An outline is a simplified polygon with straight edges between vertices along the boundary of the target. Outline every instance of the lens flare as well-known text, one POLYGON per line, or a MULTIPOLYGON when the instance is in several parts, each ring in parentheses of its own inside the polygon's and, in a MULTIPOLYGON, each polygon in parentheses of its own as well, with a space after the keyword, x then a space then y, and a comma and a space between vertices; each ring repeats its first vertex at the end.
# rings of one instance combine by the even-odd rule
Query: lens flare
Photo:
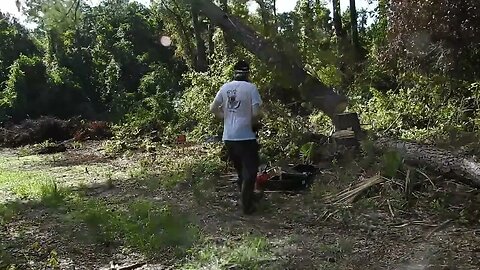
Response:
POLYGON ((167 47, 171 46, 172 42, 171 38, 167 36, 163 36, 160 38, 160 42, 163 46, 167 47))

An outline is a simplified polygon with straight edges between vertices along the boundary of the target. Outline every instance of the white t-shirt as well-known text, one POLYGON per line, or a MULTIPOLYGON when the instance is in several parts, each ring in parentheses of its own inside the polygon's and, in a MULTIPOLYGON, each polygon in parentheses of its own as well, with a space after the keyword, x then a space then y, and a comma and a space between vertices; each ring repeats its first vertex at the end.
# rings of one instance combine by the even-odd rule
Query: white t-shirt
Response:
POLYGON ((255 134, 252 129, 252 109, 254 105, 261 105, 262 101, 258 91, 255 85, 249 82, 241 81, 231 81, 222 86, 215 97, 214 104, 222 107, 224 115, 224 122, 223 141, 235 141, 252 140, 256 139, 255 134))

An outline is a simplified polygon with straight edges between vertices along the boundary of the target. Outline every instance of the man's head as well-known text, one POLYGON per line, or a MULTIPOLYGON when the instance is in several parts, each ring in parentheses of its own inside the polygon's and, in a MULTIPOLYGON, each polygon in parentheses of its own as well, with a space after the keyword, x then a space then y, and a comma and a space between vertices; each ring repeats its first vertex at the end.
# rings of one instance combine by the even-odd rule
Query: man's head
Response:
POLYGON ((249 63, 243 60, 239 60, 234 66, 234 79, 240 81, 248 81, 248 78, 250 70, 249 63))

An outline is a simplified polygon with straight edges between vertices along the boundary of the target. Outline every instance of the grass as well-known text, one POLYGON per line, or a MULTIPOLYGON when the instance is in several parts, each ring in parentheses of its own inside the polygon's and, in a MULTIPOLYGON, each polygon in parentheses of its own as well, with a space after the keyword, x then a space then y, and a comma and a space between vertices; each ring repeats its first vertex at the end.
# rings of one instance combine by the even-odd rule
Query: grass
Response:
POLYGON ((61 206, 65 201, 67 197, 70 193, 67 189, 63 187, 59 187, 57 183, 55 181, 51 181, 42 185, 40 189, 41 193, 40 197, 41 201, 45 206, 52 207, 61 206))
POLYGON ((207 243, 202 247, 193 250, 194 255, 183 265, 179 269, 187 270, 200 269, 265 269, 266 263, 273 261, 275 258, 272 251, 272 248, 267 239, 262 237, 248 236, 239 242, 233 241, 228 241, 222 245, 216 245, 211 243, 207 243))
MULTIPOLYGON (((0 206, 0 225, 4 224, 25 226, 17 221, 28 216, 22 216, 22 210, 33 205, 42 215, 34 216, 40 224, 57 225, 58 229, 53 229, 53 235, 68 243, 68 248, 74 246, 79 250, 86 246, 92 247, 102 255, 105 250, 116 252, 123 248, 146 257, 149 262, 176 263, 175 269, 285 269, 285 267, 273 267, 282 263, 289 264, 291 258, 286 257, 304 256, 288 249, 281 249, 282 245, 264 237, 252 236, 230 239, 237 231, 231 227, 239 224, 219 217, 220 223, 216 223, 216 217, 211 218, 214 223, 204 225, 202 218, 198 226, 203 226, 205 235, 193 224, 191 220, 171 203, 159 202, 168 196, 156 196, 160 190, 185 194, 185 198, 192 199, 195 206, 208 206, 191 210, 206 210, 208 215, 218 213, 214 211, 209 213, 210 199, 219 195, 217 176, 223 165, 216 156, 205 154, 172 155, 165 153, 149 160, 141 160, 133 166, 122 170, 105 165, 89 164, 70 166, 55 166, 55 162, 46 162, 54 156, 8 158, 6 165, 0 163, 0 189, 17 189, 17 178, 24 190, 14 192, 35 200, 17 209, 12 204, 0 206), (63 175, 69 175, 62 181, 82 187, 85 191, 75 192, 52 180, 63 175), (206 238, 212 225, 222 227, 221 232, 215 231, 214 239, 206 238), (104 191, 103 185, 90 187, 90 183, 99 183, 116 188, 104 191), (22 172, 14 172, 12 168, 24 168, 22 172), (283 254, 277 261, 275 254, 283 254), (120 183, 124 179, 130 180, 125 183, 120 183), (141 200, 134 195, 144 196, 141 200), (40 160, 41 166, 35 165, 40 160), (126 190, 131 187, 136 190, 126 190)), ((388 213, 388 206, 383 199, 387 197, 396 215, 406 201, 401 186, 404 181, 401 167, 395 155, 375 157, 367 153, 365 159, 369 167, 363 168, 360 162, 340 161, 335 168, 320 175, 309 194, 303 197, 309 202, 302 205, 307 211, 296 211, 289 202, 296 199, 273 193, 260 206, 260 213, 268 218, 273 217, 272 222, 279 221, 274 213, 278 208, 291 220, 302 226, 303 216, 312 211, 322 215, 318 226, 333 224, 332 230, 339 228, 354 230, 359 216, 365 208, 376 209, 388 213), (321 203, 325 195, 334 194, 346 188, 361 175, 368 175, 382 169, 384 174, 396 172, 394 179, 367 192, 350 207, 332 208, 321 203)), ((305 263, 318 263, 318 269, 343 269, 350 256, 355 257, 353 249, 362 247, 350 234, 336 235, 336 240, 326 243, 324 238, 304 243, 302 238, 292 242, 292 246, 305 245, 316 253, 316 259, 323 260, 305 263)), ((57 246, 58 254, 49 247, 40 260, 45 261, 52 267, 58 264, 58 258, 64 256, 64 246, 57 246)), ((449 206, 442 198, 428 200, 428 208, 438 211, 449 206)), ((9 266, 9 248, 2 248, 0 240, 0 270, 9 266)), ((473 203, 471 213, 466 210, 462 212, 466 222, 479 217, 473 203)), ((321 231, 315 235, 311 234, 294 230, 293 234, 305 237, 323 237, 321 231)), ((244 230, 258 231, 258 227, 265 226, 260 222, 253 225, 246 222, 244 230)), ((12 253, 13 260, 22 261, 16 254, 12 253)), ((27 239, 31 235, 22 235, 17 238, 27 239)), ((271 237, 278 239, 275 233, 271 237)))
POLYGON ((63 188, 58 186, 52 175, 39 171, 30 171, 10 170, 4 167, 0 172, 0 188, 9 192, 17 198, 28 199, 39 199, 44 203, 49 206, 60 204, 64 199, 66 195, 66 190, 63 188))
MULTIPOLYGON (((54 181, 56 171, 51 171, 45 162, 51 155, 43 158, 33 157, 8 157, 1 158, 3 162, 0 166, 0 190, 4 190, 11 194, 13 199, 29 199, 33 204, 41 206, 64 226, 68 230, 78 226, 86 228, 85 235, 95 242, 102 244, 127 246, 150 257, 159 257, 168 254, 172 256, 182 256, 199 240, 199 233, 186 216, 170 206, 148 200, 135 200, 119 204, 112 200, 87 197, 81 192, 74 192, 68 187, 63 186, 54 181), (28 168, 28 170, 13 171, 20 168, 28 168), (34 166, 40 162, 43 166, 34 166)), ((0 204, 0 226, 10 223, 15 216, 22 216, 21 208, 14 207, 15 203, 0 204)), ((144 168, 129 175, 136 180, 149 182, 153 186, 159 179, 154 177, 144 168)), ((8 268, 7 255, 2 248, 0 254, 0 269, 8 268)), ((72 166, 70 172, 76 174, 71 183, 77 183, 83 175, 77 175, 77 169, 84 167, 72 166)), ((114 182, 113 173, 103 173, 106 183, 113 186, 114 182)), ((178 183, 181 179, 178 176, 166 179, 172 183, 178 183)), ((161 182, 158 187, 169 185, 161 182)), ((51 264, 55 266, 55 260, 51 259, 51 264)), ((185 174, 181 173, 183 181, 185 174)), ((62 174, 68 173, 62 170, 62 174)), ((87 188, 86 184, 82 185, 87 188)))
MULTIPOLYGON (((146 200, 134 200, 125 205, 120 205, 98 199, 82 197, 52 183, 42 186, 38 204, 48 207, 50 213, 54 216, 58 217, 67 230, 80 227, 88 229, 84 233, 89 240, 107 246, 114 245, 130 247, 152 258, 163 256, 167 253, 171 256, 184 256, 189 248, 193 246, 199 238, 199 230, 190 222, 188 217, 170 206, 146 200)), ((0 224, 8 224, 14 216, 23 214, 12 204, 7 205, 0 205, 0 224)), ((8 257, 0 251, 0 260, 8 257)))
POLYGON ((0 188, 8 191, 12 193, 21 198, 39 197, 42 193, 42 187, 46 184, 53 180, 49 175, 37 172, 19 171, 2 170, 0 173, 0 188))
POLYGON ((0 158, 0 190, 4 190, 18 198, 27 199, 39 199, 44 197, 49 192, 48 189, 54 187, 54 176, 46 172, 34 169, 36 165, 40 164, 46 160, 44 158, 37 156, 25 156, 23 157, 5 156, 0 158))
POLYGON ((197 240, 199 235, 198 231, 189 221, 187 217, 168 206, 162 205, 146 200, 137 200, 128 205, 124 208, 117 208, 99 200, 87 200, 77 199, 71 206, 71 221, 85 224, 94 241, 104 244, 123 244, 136 249, 141 252, 150 257, 156 257, 161 255, 168 250, 173 251, 176 256, 184 254, 197 240))
POLYGON ((17 208, 15 204, 9 204, 8 206, 3 204, 1 204, 0 207, 0 225, 4 225, 11 221, 14 216, 15 216, 17 212, 17 208))
POLYGON ((205 201, 208 197, 212 195, 215 185, 215 180, 222 168, 222 164, 218 157, 213 156, 201 157, 188 156, 174 160, 159 160, 160 168, 154 168, 158 165, 156 163, 146 159, 141 160, 137 166, 129 171, 129 177, 143 184, 151 190, 160 189, 172 190, 174 188, 183 183, 188 184, 193 192, 196 201, 200 203, 205 201))

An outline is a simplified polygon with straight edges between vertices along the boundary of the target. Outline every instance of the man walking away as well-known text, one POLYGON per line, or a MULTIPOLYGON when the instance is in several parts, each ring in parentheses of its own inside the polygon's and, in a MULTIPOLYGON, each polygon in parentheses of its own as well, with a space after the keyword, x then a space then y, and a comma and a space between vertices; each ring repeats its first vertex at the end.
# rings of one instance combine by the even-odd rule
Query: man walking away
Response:
POLYGON ((238 184, 241 192, 242 209, 245 214, 250 214, 255 211, 254 200, 254 193, 255 183, 259 162, 259 146, 256 139, 254 128, 257 124, 260 116, 260 107, 262 103, 257 87, 248 81, 249 71, 249 64, 244 61, 239 61, 234 66, 235 72, 233 81, 224 84, 217 93, 213 102, 210 106, 210 111, 224 121, 223 139, 230 159, 233 163, 239 178, 238 184))

